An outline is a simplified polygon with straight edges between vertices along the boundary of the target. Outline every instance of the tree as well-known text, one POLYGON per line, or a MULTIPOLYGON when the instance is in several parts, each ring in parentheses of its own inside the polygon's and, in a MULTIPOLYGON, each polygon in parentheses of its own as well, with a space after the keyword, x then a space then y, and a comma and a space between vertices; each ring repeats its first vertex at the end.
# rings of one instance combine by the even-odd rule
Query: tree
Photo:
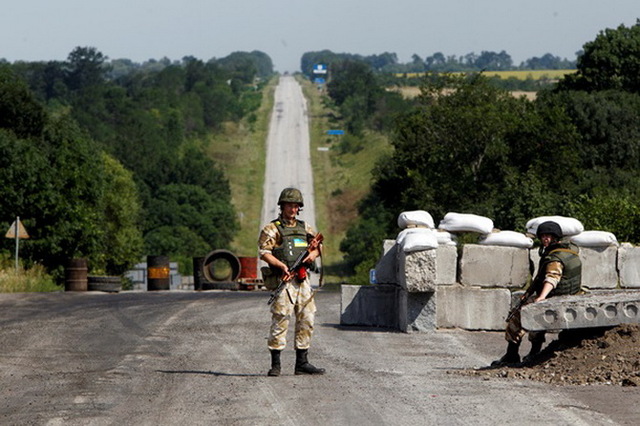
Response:
POLYGON ((640 47, 640 19, 636 24, 630 27, 620 26, 616 29, 606 29, 600 32, 596 39, 585 44, 583 54, 578 58, 577 67, 577 73, 565 76, 558 84, 558 91, 569 90, 600 91, 605 90, 621 90, 636 93, 640 93, 640 47))
POLYGON ((72 90, 80 90, 94 85, 98 85, 103 82, 106 71, 104 64, 108 58, 106 57, 94 47, 76 47, 69 55, 67 59, 67 67, 66 82, 68 87, 72 90))

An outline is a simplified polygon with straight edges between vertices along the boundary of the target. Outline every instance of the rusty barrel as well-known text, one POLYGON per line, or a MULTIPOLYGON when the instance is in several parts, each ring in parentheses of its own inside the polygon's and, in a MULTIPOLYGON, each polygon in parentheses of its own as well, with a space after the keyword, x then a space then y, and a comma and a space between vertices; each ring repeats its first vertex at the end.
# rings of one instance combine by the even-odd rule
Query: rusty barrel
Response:
POLYGON ((69 260, 65 268, 65 291, 87 291, 88 287, 88 273, 87 260, 83 258, 75 258, 69 260))
POLYGON ((239 257, 240 264, 241 266, 239 278, 244 279, 252 280, 257 279, 258 273, 258 257, 239 257))
POLYGON ((194 290, 203 290, 203 284, 206 280, 203 274, 203 269, 204 257, 193 257, 193 266, 194 286, 194 290))
POLYGON ((170 290, 170 262, 168 256, 161 256, 156 255, 152 256, 147 256, 147 291, 164 290, 170 290))

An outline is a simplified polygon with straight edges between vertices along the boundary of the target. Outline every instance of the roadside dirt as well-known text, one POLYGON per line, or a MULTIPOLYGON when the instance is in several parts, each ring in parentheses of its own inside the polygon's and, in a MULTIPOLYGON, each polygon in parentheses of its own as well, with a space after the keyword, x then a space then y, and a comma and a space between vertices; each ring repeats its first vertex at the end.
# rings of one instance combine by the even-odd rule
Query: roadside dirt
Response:
POLYGON ((526 379, 561 385, 590 385, 597 384, 623 386, 640 386, 640 325, 623 325, 608 329, 597 329, 560 333, 557 339, 550 342, 533 361, 496 368, 488 367, 472 370, 465 370, 461 374, 509 378, 526 379))

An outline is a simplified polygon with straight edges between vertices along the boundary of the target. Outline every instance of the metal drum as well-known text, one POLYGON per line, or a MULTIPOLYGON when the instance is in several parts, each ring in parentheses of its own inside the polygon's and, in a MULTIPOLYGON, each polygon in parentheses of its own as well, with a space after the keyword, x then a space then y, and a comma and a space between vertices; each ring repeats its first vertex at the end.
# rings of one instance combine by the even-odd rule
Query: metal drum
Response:
POLYGON ((170 261, 168 256, 147 256, 147 291, 166 290, 170 290, 170 261))

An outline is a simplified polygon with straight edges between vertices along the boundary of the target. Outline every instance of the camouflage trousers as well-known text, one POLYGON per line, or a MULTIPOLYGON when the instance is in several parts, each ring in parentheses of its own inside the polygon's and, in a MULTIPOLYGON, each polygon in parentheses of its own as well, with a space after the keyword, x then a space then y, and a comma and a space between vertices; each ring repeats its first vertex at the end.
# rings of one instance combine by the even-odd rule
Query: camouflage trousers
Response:
MULTIPOLYGON (((526 330, 522 328, 520 311, 517 311, 512 317, 507 324, 505 335, 506 340, 517 344, 521 343, 523 337, 527 332, 526 330)), ((531 342, 545 342, 545 331, 528 331, 528 339, 531 342)), ((525 304, 533 303, 536 296, 535 294, 528 298, 525 304)))
POLYGON ((291 315, 295 313, 295 349, 309 349, 314 327, 314 322, 316 307, 310 283, 307 277, 302 283, 296 283, 295 280, 289 282, 285 288, 274 302, 271 307, 272 320, 268 340, 268 346, 270 350, 283 350, 286 346, 286 337, 289 325, 291 315))

